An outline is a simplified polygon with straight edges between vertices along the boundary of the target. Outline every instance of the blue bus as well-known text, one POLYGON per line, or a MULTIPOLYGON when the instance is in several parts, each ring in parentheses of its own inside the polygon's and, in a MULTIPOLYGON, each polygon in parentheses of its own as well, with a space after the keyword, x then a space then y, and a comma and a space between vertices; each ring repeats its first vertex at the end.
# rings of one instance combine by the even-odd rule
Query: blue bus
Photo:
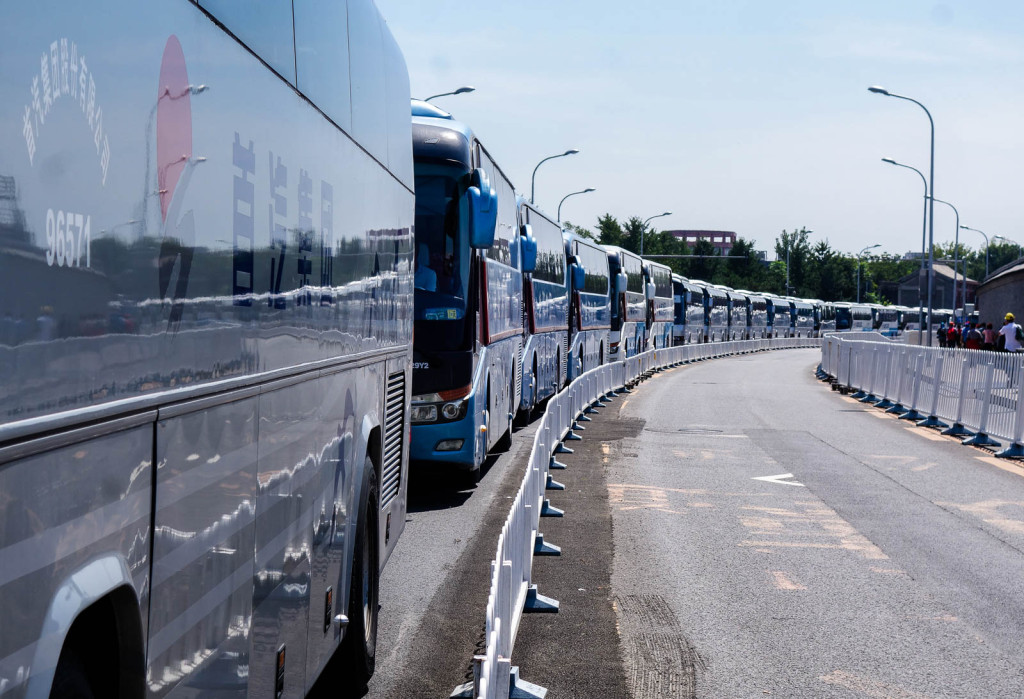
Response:
POLYGON ((568 340, 569 307, 566 265, 566 252, 560 226, 521 197, 519 207, 519 221, 524 258, 529 258, 524 277, 526 332, 522 364, 522 394, 518 410, 528 415, 538 404, 558 391, 566 383, 566 363, 568 340))
POLYGON ((768 304, 768 327, 769 337, 778 338, 786 338, 793 337, 794 316, 790 300, 770 294, 767 298, 768 304))
POLYGON ((739 291, 748 297, 749 333, 750 339, 762 339, 767 337, 767 300, 764 295, 758 293, 746 291, 739 291))
POLYGON ((729 340, 744 340, 749 338, 749 300, 744 293, 723 286, 721 288, 725 291, 728 298, 729 313, 728 317, 729 329, 727 336, 729 340))
POLYGON ((646 322, 646 349, 659 349, 672 346, 674 307, 671 269, 668 266, 645 259, 643 268, 646 284, 645 289, 647 305, 646 322))
POLYGON ((685 344, 686 332, 686 313, 687 291, 684 278, 680 275, 673 273, 672 276, 673 298, 673 321, 672 344, 676 346, 685 344))
POLYGON ((676 309, 676 324, 682 326, 681 342, 676 338, 677 344, 692 344, 704 342, 705 333, 705 295, 703 287, 680 276, 678 285, 674 278, 674 291, 678 296, 681 305, 676 309))
POLYGON ((704 342, 720 342, 728 339, 729 321, 729 298, 725 290, 715 285, 698 281, 697 283, 702 286, 704 293, 705 315, 704 342))
POLYGON ((605 249, 595 242, 567 232, 564 236, 565 249, 570 271, 568 280, 570 293, 569 334, 569 350, 566 356, 571 358, 568 368, 568 380, 571 381, 584 372, 604 364, 610 357, 611 298, 610 294, 611 286, 608 255, 605 249))
POLYGON ((641 257, 631 252, 615 246, 603 246, 607 253, 611 286, 610 292, 611 318, 609 341, 609 361, 619 361, 643 351, 646 343, 646 288, 641 257))
POLYGON ((406 523, 407 432, 412 340, 414 187, 407 71, 402 54, 372 3, 264 3, 257 17, 247 4, 197 1, 71 3, 47 0, 20 6, 0 26, 5 78, 0 89, 0 210, 0 289, 5 327, 0 364, 0 695, 22 696, 303 696, 320 676, 334 684, 363 683, 375 669, 379 576, 406 523))
POLYGON ((823 337, 827 333, 836 331, 836 307, 834 302, 819 302, 819 314, 820 320, 818 334, 823 337))
POLYGON ((872 329, 887 337, 895 337, 901 333, 900 326, 899 309, 895 306, 886 306, 879 304, 868 304, 872 317, 872 329))
POLYGON ((872 317, 871 308, 866 304, 857 304, 846 302, 838 302, 834 304, 835 310, 835 328, 837 332, 856 332, 872 330, 872 317))
POLYGON ((425 102, 413 101, 413 133, 416 196, 415 241, 416 251, 411 458, 418 461, 451 463, 461 467, 474 482, 487 452, 496 446, 503 449, 510 444, 513 419, 520 403, 523 338, 523 272, 517 202, 513 186, 469 128, 447 113, 425 102))
MULTIPOLYGON (((809 300, 797 299, 790 299, 794 321, 793 326, 795 337, 811 337, 815 336, 815 312, 813 303, 809 300)), ((895 322, 895 312, 893 318, 895 322)))

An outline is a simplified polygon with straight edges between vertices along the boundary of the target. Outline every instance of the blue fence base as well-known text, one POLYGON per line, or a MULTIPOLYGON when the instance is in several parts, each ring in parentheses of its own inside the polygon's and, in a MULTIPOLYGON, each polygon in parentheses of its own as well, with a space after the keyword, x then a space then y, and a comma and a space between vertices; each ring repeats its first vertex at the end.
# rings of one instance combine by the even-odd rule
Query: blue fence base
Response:
POLYGON ((545 542, 543 533, 538 533, 535 538, 534 555, 537 556, 561 556, 561 548, 556 545, 545 542))
POLYGON ((941 429, 948 428, 948 424, 943 422, 936 417, 938 416, 929 416, 916 424, 920 427, 925 427, 941 429))
POLYGON ((1001 446, 1001 443, 992 439, 984 433, 980 432, 971 437, 963 440, 961 444, 971 446, 988 446, 997 447, 1001 446))
POLYGON ((565 511, 553 506, 549 500, 545 498, 543 501, 540 514, 541 517, 564 517, 565 511))
POLYGON ((859 400, 866 397, 867 395, 863 390, 859 390, 852 394, 851 393, 851 398, 858 400, 859 400))
POLYGON ((1024 445, 1018 444, 1016 443, 996 453, 995 456, 1002 458, 1015 458, 1019 459, 1024 458, 1024 445))
POLYGON ((883 399, 875 403, 875 407, 882 409, 887 409, 893 407, 895 404, 888 399, 883 399))
POLYGON ((859 399, 859 402, 866 403, 874 403, 879 400, 874 395, 870 393, 859 399))
POLYGON ((563 470, 568 467, 563 463, 558 461, 552 456, 549 465, 549 469, 559 470, 563 470))
POLYGON ((898 418, 901 420, 908 420, 919 421, 923 420, 925 416, 915 410, 910 410, 905 413, 898 418))
POLYGON ((556 447, 555 452, 557 454, 571 454, 575 452, 568 447, 563 444, 565 443, 561 443, 556 447))
POLYGON ((524 604, 524 613, 557 613, 559 609, 559 602, 555 599, 544 596, 538 593, 536 585, 532 585, 528 588, 526 600, 524 604))
POLYGON ((951 436, 964 436, 973 435, 974 433, 966 429, 961 423, 955 423, 954 425, 942 431, 941 434, 951 436))
POLYGON ((546 475, 547 477, 545 488, 547 490, 565 490, 564 484, 559 483, 553 479, 550 473, 546 475))
POLYGON ((909 410, 903 406, 899 403, 895 403, 884 412, 892 414, 902 415, 909 410))
POLYGON ((538 685, 522 680, 519 676, 519 670, 518 666, 514 666, 511 671, 509 694, 509 699, 545 699, 547 695, 547 689, 538 685))

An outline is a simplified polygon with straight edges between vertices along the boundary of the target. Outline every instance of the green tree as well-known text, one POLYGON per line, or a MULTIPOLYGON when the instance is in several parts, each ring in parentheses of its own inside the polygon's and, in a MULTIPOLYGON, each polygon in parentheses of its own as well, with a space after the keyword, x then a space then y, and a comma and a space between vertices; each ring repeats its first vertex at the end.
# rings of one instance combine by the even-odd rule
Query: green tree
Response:
POLYGON ((788 272, 789 284, 788 294, 792 293, 799 296, 808 290, 805 281, 808 260, 812 254, 808 238, 810 233, 807 229, 803 228, 789 232, 783 230, 780 236, 776 239, 775 248, 778 260, 783 261, 788 272))
POLYGON ((563 224, 563 230, 567 231, 579 237, 585 238, 590 240, 597 241, 598 237, 594 232, 584 227, 575 225, 568 221, 564 221, 563 224))
MULTIPOLYGON (((720 265, 729 263, 724 263, 716 259, 709 259, 707 257, 689 259, 689 271, 691 277, 710 283, 716 283, 716 279, 719 275, 720 265)), ((693 246, 691 254, 704 256, 715 257, 719 256, 719 252, 710 241, 701 238, 693 246)))
POLYGON ((597 227, 598 239, 601 244, 608 245, 621 246, 623 241, 623 231, 621 225, 609 212, 598 218, 597 227))
POLYGON ((754 243, 739 236, 728 253, 729 260, 721 262, 721 272, 719 276, 724 284, 733 288, 754 291, 762 291, 767 278, 767 269, 754 247, 754 243))

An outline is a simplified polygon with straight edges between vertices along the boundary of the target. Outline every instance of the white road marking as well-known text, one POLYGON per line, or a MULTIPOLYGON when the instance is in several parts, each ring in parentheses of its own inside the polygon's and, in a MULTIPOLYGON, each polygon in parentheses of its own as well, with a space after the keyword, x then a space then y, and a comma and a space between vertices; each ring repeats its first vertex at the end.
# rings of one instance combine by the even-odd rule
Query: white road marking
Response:
POLYGON ((786 485, 805 487, 804 484, 794 481, 788 481, 783 479, 789 479, 795 476, 791 473, 786 473, 773 476, 755 477, 752 479, 768 482, 786 485))

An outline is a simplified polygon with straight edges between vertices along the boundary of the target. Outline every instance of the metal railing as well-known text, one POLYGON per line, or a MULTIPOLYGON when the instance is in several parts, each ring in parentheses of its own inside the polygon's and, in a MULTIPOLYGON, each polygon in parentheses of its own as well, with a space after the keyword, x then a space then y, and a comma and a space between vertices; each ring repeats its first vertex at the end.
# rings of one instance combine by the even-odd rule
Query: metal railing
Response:
POLYGON ((922 426, 943 428, 945 434, 963 437, 964 444, 997 448, 1002 446, 1001 440, 1010 444, 995 454, 1001 457, 1024 457, 1024 353, 1012 353, 904 345, 887 342, 862 341, 858 338, 832 335, 822 339, 819 375, 829 380, 836 391, 853 392, 853 397, 900 415, 901 419, 915 420, 922 426))
POLYGON ((520 679, 511 658, 521 619, 524 613, 558 612, 559 602, 541 594, 532 579, 533 557, 541 555, 560 555, 560 549, 545 539, 540 530, 541 518, 564 516, 546 497, 547 490, 565 490, 552 476, 551 471, 566 468, 556 460, 558 454, 573 452, 567 443, 580 440, 578 423, 591 420, 588 416, 622 390, 626 390, 663 368, 717 357, 776 349, 817 347, 822 340, 815 338, 778 338, 689 345, 653 350, 587 371, 549 400, 537 430, 524 477, 499 536, 495 557, 491 563, 490 592, 486 609, 484 652, 473 657, 473 681, 457 688, 451 697, 494 698, 544 696, 547 690, 520 679))

